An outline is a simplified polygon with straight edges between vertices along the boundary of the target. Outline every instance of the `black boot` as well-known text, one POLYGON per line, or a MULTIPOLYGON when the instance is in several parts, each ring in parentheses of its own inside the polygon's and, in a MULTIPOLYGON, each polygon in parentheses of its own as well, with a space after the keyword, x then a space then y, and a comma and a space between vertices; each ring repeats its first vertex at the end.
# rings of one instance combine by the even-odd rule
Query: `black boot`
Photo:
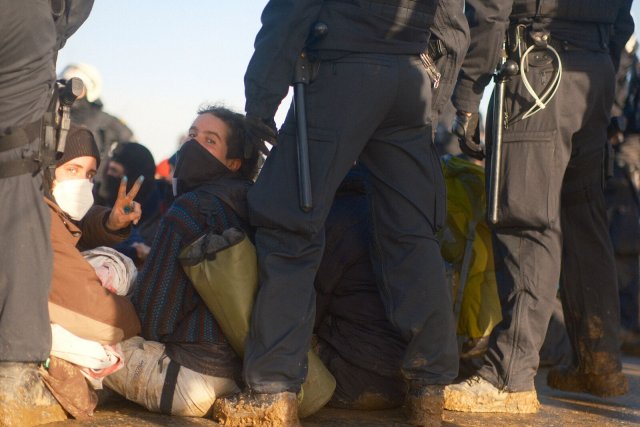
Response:
POLYGON ((409 423, 414 426, 431 427, 441 426, 443 409, 444 395, 444 386, 440 385, 419 385, 411 384, 405 400, 405 410, 407 417, 409 423))
POLYGON ((619 371, 598 375, 585 373, 574 367, 566 366, 553 368, 548 372, 547 379, 547 384, 552 388, 564 391, 586 393, 601 397, 610 397, 621 396, 627 393, 629 389, 628 380, 624 374, 619 371))
POLYGON ((38 371, 38 365, 34 363, 0 362, 0 426, 31 426, 66 420, 67 416, 63 409, 46 387, 42 380, 38 371))

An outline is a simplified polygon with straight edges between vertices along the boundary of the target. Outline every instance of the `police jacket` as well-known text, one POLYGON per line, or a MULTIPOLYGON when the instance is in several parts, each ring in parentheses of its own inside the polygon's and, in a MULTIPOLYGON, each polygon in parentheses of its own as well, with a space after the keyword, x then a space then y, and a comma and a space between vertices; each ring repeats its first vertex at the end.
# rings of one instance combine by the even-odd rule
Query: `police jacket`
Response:
POLYGON ((551 40, 557 40, 589 50, 598 50, 610 53, 615 67, 617 67, 621 53, 634 28, 630 12, 631 0, 468 0, 465 5, 471 33, 471 43, 457 83, 452 101, 458 110, 469 112, 477 112, 482 95, 499 60, 499 53, 508 27, 520 23, 530 24, 535 22, 551 32, 551 40))
MULTIPOLYGON (((265 119, 272 119, 292 80, 295 63, 300 53, 305 46, 322 57, 324 52, 344 52, 402 54, 416 54, 426 50, 437 11, 439 0, 419 0, 407 2, 399 0, 270 0, 262 14, 262 27, 255 40, 255 51, 245 74, 246 113, 265 119), (319 41, 309 40, 310 30, 317 21, 328 25, 328 34, 319 41)), ((461 0, 455 0, 459 5, 459 16, 462 11, 461 0)), ((445 0, 444 3, 453 3, 453 0, 445 0)))
POLYGON ((53 84, 55 80, 55 61, 58 51, 87 18, 92 7, 94 0, 23 0, 19 1, 9 0, 0 0, 0 67, 0 129, 26 125, 42 118, 51 98, 53 84))

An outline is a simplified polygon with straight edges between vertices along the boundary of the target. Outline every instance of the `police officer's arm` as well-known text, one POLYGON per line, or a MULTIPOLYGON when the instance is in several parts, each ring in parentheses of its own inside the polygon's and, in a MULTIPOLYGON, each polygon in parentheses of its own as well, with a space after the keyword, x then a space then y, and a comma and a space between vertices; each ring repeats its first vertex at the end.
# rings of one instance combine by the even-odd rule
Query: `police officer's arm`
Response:
MULTIPOLYGON (((464 0, 440 0, 431 30, 433 36, 437 37, 446 49, 446 53, 436 64, 441 76, 440 83, 434 94, 432 109, 437 115, 450 98, 461 66, 469 46, 469 27, 465 16, 463 12, 464 0)), ((437 123, 437 116, 432 122, 437 123)))
POLYGON ((634 29, 634 23, 630 11, 632 0, 625 0, 618 13, 612 34, 609 47, 611 56, 614 66, 617 70, 619 66, 621 54, 624 49, 625 45, 633 33, 634 29))
POLYGON ((492 75, 498 63, 500 50, 509 24, 509 18, 513 4, 513 0, 467 0, 465 13, 470 26, 470 45, 460 72, 452 100, 457 110, 469 113, 475 113, 479 112, 479 106, 485 87, 489 84, 492 75))
POLYGON ((245 75, 245 91, 246 101, 245 110, 248 116, 257 117, 265 121, 272 121, 280 103, 287 93, 293 77, 294 66, 311 28, 319 13, 323 0, 270 0, 261 15, 262 27, 257 36, 254 44, 255 50, 245 75))
POLYGON ((52 2, 52 11, 53 9, 57 36, 57 49, 60 50, 65 44, 67 39, 76 32, 79 27, 83 24, 88 17, 93 6, 94 0, 60 0, 52 2))

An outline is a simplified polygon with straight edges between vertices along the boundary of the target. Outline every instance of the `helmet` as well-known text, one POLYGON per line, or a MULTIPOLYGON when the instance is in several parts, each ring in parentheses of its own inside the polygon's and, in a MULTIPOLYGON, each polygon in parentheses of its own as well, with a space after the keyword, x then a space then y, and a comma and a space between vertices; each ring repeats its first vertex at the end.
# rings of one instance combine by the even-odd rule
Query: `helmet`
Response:
POLYGON ((67 80, 74 77, 80 78, 84 83, 86 90, 86 97, 89 102, 94 102, 100 97, 102 89, 102 78, 99 72, 95 67, 88 64, 80 63, 75 64, 70 64, 66 66, 62 72, 61 77, 62 78, 67 80))

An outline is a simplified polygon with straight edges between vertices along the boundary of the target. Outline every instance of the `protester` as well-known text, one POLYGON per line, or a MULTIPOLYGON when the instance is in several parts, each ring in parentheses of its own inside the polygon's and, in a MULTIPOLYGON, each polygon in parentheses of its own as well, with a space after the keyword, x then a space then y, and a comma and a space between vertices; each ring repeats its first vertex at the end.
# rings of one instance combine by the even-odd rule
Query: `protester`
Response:
POLYGON ((162 197, 155 179, 155 163, 152 153, 144 146, 134 142, 118 143, 110 155, 107 166, 104 170, 102 178, 95 188, 96 203, 108 207, 113 206, 117 198, 121 179, 126 176, 128 180, 127 190, 129 190, 139 178, 143 179, 142 184, 136 198, 142 209, 142 216, 133 229, 130 237, 116 246, 115 248, 135 261, 137 265, 142 265, 148 254, 163 213, 161 209, 162 197))
MULTIPOLYGON (((504 118, 502 156, 500 187, 498 191, 499 207, 493 228, 497 280, 503 315, 503 321, 495 327, 480 372, 467 381, 445 389, 445 408, 458 411, 528 413, 537 411, 539 405, 534 384, 541 348, 559 283, 565 319, 575 356, 570 366, 549 371, 548 384, 554 388, 603 396, 616 396, 626 393, 629 384, 622 373, 618 339, 619 311, 613 254, 607 228, 603 191, 603 150, 613 97, 613 84, 620 53, 633 30, 629 0, 576 3, 575 7, 562 7, 560 2, 538 2, 531 0, 496 0, 489 2, 469 0, 467 4, 472 42, 454 93, 453 102, 457 110, 455 132, 460 138, 461 149, 471 157, 483 158, 476 132, 480 98, 497 64, 506 32, 510 35, 505 51, 521 70, 505 83, 505 109, 496 117, 504 118)), ((492 127, 488 125, 487 141, 493 141, 492 127)))
MULTIPOLYGON (((98 349, 103 345, 114 345, 139 333, 140 325, 133 306, 125 296, 115 294, 105 289, 95 269, 79 251, 114 244, 128 237, 131 223, 140 220, 140 205, 132 201, 139 187, 139 183, 126 195, 123 187, 112 209, 93 205, 92 182, 100 161, 100 154, 92 134, 89 130, 72 126, 68 135, 64 155, 56 162, 55 177, 52 183, 52 199, 45 199, 51 211, 51 238, 53 253, 53 274, 49 302, 49 315, 54 327, 52 360, 56 357, 76 364, 55 360, 56 364, 65 364, 67 368, 55 371, 50 367, 49 372, 44 375, 45 380, 65 409, 76 417, 92 412, 98 400, 89 398, 94 394, 81 374, 82 361, 60 354, 61 349, 66 354, 82 355, 83 340, 95 342, 98 349), (64 386, 72 375, 69 371, 75 371, 77 380, 72 387, 64 386), (134 207, 130 213, 124 210, 133 203, 134 207), (81 406, 81 396, 89 396, 81 406), (74 402, 70 409, 68 402, 74 402)), ((127 287, 130 283, 110 283, 111 288, 127 287)), ((100 367, 104 369, 116 363, 117 357, 111 365, 85 365, 86 368, 100 367)), ((100 378, 95 371, 86 370, 96 378, 100 378)))
MULTIPOLYGON (((174 176, 176 180, 176 200, 161 221, 157 234, 133 293, 133 302, 142 324, 142 338, 151 341, 132 343, 124 354, 135 354, 143 347, 161 346, 159 355, 165 354, 174 365, 200 375, 201 380, 212 388, 205 401, 198 402, 198 407, 206 414, 216 397, 237 391, 235 379, 239 375, 240 361, 226 340, 218 324, 183 270, 178 259, 181 250, 206 231, 221 233, 231 227, 237 227, 252 235, 247 216, 246 194, 257 171, 258 150, 253 138, 247 133, 244 116, 221 106, 201 108, 189 131, 190 139, 179 149, 174 176)), ((137 367, 128 364, 120 375, 127 376, 137 367)), ((133 393, 123 383, 122 395, 133 393)), ((161 410, 159 406, 147 405, 140 401, 151 410, 161 410)), ((163 374, 157 370, 150 370, 158 375, 163 374)))
POLYGON ((407 399, 409 418, 413 423, 440 422, 443 385, 451 382, 458 371, 455 331, 445 270, 435 233, 443 225, 445 208, 444 182, 431 132, 434 119, 447 97, 467 44, 467 28, 460 1, 388 2, 336 2, 271 0, 262 12, 262 27, 256 38, 255 51, 245 75, 246 109, 248 120, 273 127, 273 117, 291 82, 299 57, 314 61, 303 69, 313 71, 307 76, 306 101, 312 206, 308 213, 300 208, 295 123, 300 106, 292 109, 249 197, 251 223, 257 227, 256 238, 260 281, 243 365, 247 393, 215 404, 216 419, 238 426, 245 418, 258 425, 266 419, 285 425, 299 425, 296 409, 296 395, 305 379, 314 315, 314 277, 323 252, 323 225, 340 182, 358 158, 371 171, 374 225, 374 267, 388 315, 406 341, 411 341, 403 365, 403 376, 411 384, 407 399), (425 53, 430 39, 437 45, 435 28, 443 30, 437 37, 447 48, 445 75, 440 78, 425 53), (444 85, 432 94, 432 86, 444 85))
POLYGON ((0 135, 0 226, 3 243, 0 247, 0 369, 0 424, 27 426, 66 419, 64 412, 40 380, 37 369, 39 364, 48 358, 51 347, 51 331, 47 307, 47 297, 51 281, 52 258, 50 239, 50 217, 43 199, 43 170, 50 165, 42 161, 53 156, 55 147, 44 151, 41 137, 44 133, 44 125, 54 125, 47 110, 53 95, 57 52, 88 17, 93 4, 92 0, 82 2, 34 0, 21 1, 1 0, 0 5, 0 135), (45 124, 42 120, 45 115, 50 119, 45 124))
POLYGON ((315 279, 316 299, 316 318, 314 330, 316 335, 315 349, 326 366, 336 379, 336 390, 327 406, 352 409, 368 410, 394 408, 402 405, 406 392, 406 385, 401 374, 401 366, 407 343, 388 320, 376 282, 371 260, 370 247, 372 233, 367 194, 369 185, 366 170, 359 167, 349 173, 338 189, 325 225, 325 250, 315 279))

